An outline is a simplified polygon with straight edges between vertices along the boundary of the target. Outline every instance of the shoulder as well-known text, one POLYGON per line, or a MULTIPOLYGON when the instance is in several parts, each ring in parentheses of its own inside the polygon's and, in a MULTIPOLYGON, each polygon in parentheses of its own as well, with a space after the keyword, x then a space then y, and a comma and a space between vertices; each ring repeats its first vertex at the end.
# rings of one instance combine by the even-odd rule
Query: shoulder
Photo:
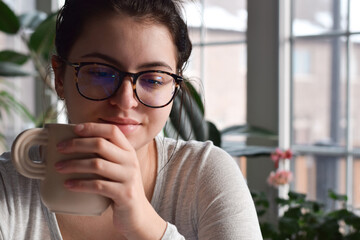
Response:
POLYGON ((226 191, 233 196, 239 197, 248 196, 248 190, 247 185, 239 167, 235 160, 226 152, 209 141, 205 142, 176 140, 165 138, 162 141, 163 149, 158 150, 164 152, 159 156, 164 158, 162 167, 168 187, 171 189, 176 185, 179 190, 184 190, 187 196, 192 191, 204 199, 208 198, 209 201, 226 191))
MULTIPOLYGON (((213 145, 212 142, 206 142, 174 140, 164 138, 163 142, 164 154, 167 158, 168 164, 165 168, 166 176, 164 180, 164 192, 168 202, 179 204, 172 206, 177 214, 173 217, 175 225, 187 236, 189 235, 188 223, 192 221, 193 231, 198 233, 196 235, 202 239, 209 239, 213 237, 217 239, 261 239, 261 235, 254 205, 248 188, 245 180, 236 161, 226 152, 222 149, 213 145), (184 219, 188 219, 187 223, 183 225, 184 219)), ((164 206, 170 208, 165 202, 164 206)))
POLYGON ((192 140, 186 141, 182 140, 178 140, 167 138, 158 138, 158 141, 161 142, 161 147, 165 154, 169 156, 179 158, 185 159, 190 156, 193 157, 200 157, 206 159, 210 158, 213 159, 217 159, 220 161, 227 161, 231 158, 231 162, 234 162, 231 156, 226 152, 222 149, 216 146, 210 141, 200 142, 201 141, 192 140))
POLYGON ((171 166, 176 166, 177 169, 181 168, 185 168, 188 170, 195 171, 197 176, 207 174, 213 174, 217 172, 221 174, 225 174, 230 171, 234 174, 242 177, 240 170, 235 160, 226 152, 222 149, 214 145, 211 141, 201 142, 193 140, 187 141, 170 139, 168 138, 161 138, 157 140, 162 144, 157 144, 163 147, 157 149, 162 152, 166 162, 171 166))

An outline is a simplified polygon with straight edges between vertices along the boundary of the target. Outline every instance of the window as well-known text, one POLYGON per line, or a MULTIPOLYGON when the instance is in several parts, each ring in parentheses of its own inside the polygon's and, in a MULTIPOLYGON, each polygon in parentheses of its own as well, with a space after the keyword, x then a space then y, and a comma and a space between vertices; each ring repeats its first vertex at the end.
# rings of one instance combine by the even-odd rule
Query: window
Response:
POLYGON ((358 69, 360 52, 360 32, 359 25, 360 19, 354 9, 359 8, 360 1, 350 0, 323 0, 319 1, 305 0, 292 0, 291 23, 292 29, 290 39, 292 65, 291 74, 291 146, 298 154, 291 167, 295 174, 295 180, 291 186, 295 191, 307 193, 309 197, 326 203, 329 208, 331 206, 327 196, 327 190, 331 189, 338 193, 348 195, 350 204, 355 208, 360 208, 360 190, 356 185, 360 169, 359 155, 360 151, 360 99, 359 94, 360 90, 358 69), (305 50, 309 55, 304 54, 305 50), (303 71, 307 71, 305 76, 303 71))
POLYGON ((304 76, 305 81, 307 77, 307 76, 311 74, 312 60, 312 53, 311 49, 307 48, 306 45, 301 48, 294 50, 293 57, 293 68, 294 74, 301 76, 304 76))
POLYGON ((244 123, 246 119, 246 38, 247 19, 246 0, 235 1, 227 0, 202 0, 187 3, 185 9, 185 17, 190 28, 190 34, 193 45, 193 52, 187 69, 184 74, 191 80, 194 80, 194 85, 199 88, 205 97, 206 118, 214 123, 220 129, 232 125, 244 123))

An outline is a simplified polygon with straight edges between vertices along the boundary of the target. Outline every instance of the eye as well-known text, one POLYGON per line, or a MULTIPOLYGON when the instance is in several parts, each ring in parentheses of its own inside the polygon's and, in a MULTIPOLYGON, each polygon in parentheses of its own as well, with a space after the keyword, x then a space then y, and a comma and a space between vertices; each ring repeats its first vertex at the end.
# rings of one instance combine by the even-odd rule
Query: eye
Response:
POLYGON ((88 70, 87 68, 86 74, 90 76, 97 77, 101 77, 112 78, 116 76, 114 71, 112 69, 106 68, 89 68, 88 70))
POLYGON ((141 75, 138 80, 140 85, 144 87, 157 88, 163 86, 166 82, 166 81, 161 75, 155 74, 143 74, 145 75, 141 75))

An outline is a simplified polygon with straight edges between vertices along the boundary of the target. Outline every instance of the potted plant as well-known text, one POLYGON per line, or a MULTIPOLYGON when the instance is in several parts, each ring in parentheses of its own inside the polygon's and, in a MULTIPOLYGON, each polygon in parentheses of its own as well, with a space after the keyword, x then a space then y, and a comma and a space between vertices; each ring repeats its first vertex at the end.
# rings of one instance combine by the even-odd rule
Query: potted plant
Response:
MULTIPOLYGON (((306 199, 306 195, 290 191, 288 194, 288 199, 276 198, 276 203, 285 210, 283 215, 279 217, 277 222, 272 222, 260 221, 260 226, 264 239, 285 240, 351 240, 360 239, 360 217, 348 209, 346 204, 347 200, 347 196, 337 194, 330 190, 327 196, 334 201, 334 207, 338 202, 342 207, 339 209, 334 209, 328 212, 324 210, 324 205, 316 201, 311 201, 306 199)), ((267 212, 269 206, 269 201, 264 193, 252 191, 252 196, 254 200, 259 218, 267 212)))
MULTIPOLYGON (((54 93, 50 77, 47 70, 49 55, 52 51, 53 44, 55 33, 55 14, 46 14, 42 12, 30 12, 18 16, 2 1, 0 1, 0 31, 8 35, 14 36, 22 41, 26 48, 25 52, 19 52, 12 49, 7 49, 0 51, 0 85, 7 85, 15 77, 33 76, 38 80, 42 81, 48 90, 52 93, 54 93), (24 69, 24 64, 31 62, 35 71, 30 72, 24 69)), ((8 91, 4 89, 0 91, 0 122, 2 122, 4 115, 10 116, 14 113, 20 114, 27 120, 32 122, 37 126, 41 125, 43 117, 48 118, 53 118, 53 107, 49 107, 42 116, 33 116, 23 104, 18 100, 8 91)), ((0 136, 3 136, 2 132, 0 136)))
POLYGON ((251 137, 276 140, 277 138, 277 134, 258 127, 247 125, 249 124, 231 126, 222 130, 218 129, 215 124, 205 119, 205 109, 203 103, 201 94, 195 89, 191 82, 185 79, 185 82, 187 90, 180 91, 174 100, 173 108, 172 109, 169 120, 164 129, 164 134, 169 137, 185 139, 193 139, 201 141, 211 140, 217 146, 221 147, 231 155, 235 157, 246 156, 269 156, 275 148, 262 146, 249 146, 246 143, 246 137, 251 137), (227 140, 227 137, 232 135, 243 136, 245 140, 240 142, 227 140))

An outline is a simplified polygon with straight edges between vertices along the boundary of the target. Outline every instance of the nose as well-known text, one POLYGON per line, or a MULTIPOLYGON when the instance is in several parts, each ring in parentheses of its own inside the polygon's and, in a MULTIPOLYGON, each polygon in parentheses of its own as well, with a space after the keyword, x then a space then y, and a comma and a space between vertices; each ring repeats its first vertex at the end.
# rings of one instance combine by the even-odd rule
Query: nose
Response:
POLYGON ((122 83, 116 93, 108 100, 110 100, 110 104, 115 105, 120 108, 124 110, 130 109, 135 107, 139 104, 138 100, 137 100, 133 89, 132 78, 128 76, 124 78, 122 83))

